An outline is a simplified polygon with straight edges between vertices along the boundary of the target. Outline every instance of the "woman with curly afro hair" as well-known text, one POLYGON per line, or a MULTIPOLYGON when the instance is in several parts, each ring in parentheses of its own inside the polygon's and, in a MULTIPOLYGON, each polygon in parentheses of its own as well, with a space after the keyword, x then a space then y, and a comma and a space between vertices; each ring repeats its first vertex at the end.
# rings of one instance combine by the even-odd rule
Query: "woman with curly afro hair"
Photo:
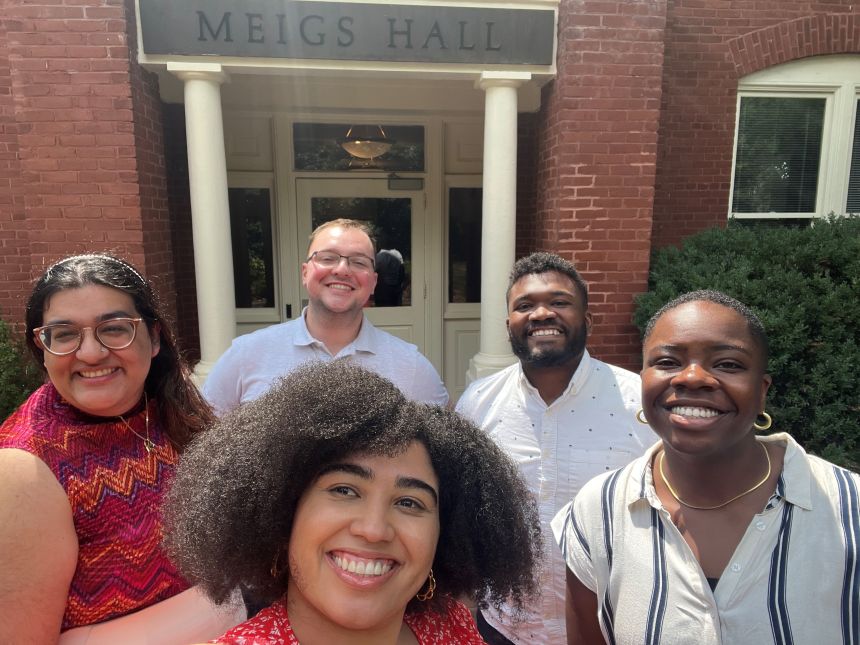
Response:
POLYGON ((237 409, 196 440, 183 456, 165 509, 168 550, 185 575, 220 603, 239 585, 270 607, 218 639, 222 643, 372 643, 376 645, 411 643, 483 643, 466 608, 456 599, 471 598, 481 607, 507 601, 521 607, 536 590, 540 539, 539 523, 533 502, 515 467, 486 435, 451 410, 410 402, 389 380, 343 361, 306 365, 275 385, 266 395, 237 409))

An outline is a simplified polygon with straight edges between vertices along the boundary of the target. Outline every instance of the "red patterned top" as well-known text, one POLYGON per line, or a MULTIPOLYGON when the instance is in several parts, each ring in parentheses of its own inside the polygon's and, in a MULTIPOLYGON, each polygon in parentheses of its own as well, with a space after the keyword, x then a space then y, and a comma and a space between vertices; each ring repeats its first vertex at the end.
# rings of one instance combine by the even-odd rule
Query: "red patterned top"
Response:
MULTIPOLYGON (((429 611, 404 615, 404 621, 414 633, 420 645, 486 645, 478 632, 469 610, 462 604, 453 600, 449 600, 446 614, 429 611)), ((284 600, 275 603, 262 611, 253 618, 235 627, 214 642, 226 645, 300 645, 299 641, 292 630, 284 600)))
MULTIPOLYGON (((118 419, 109 421, 85 415, 64 401, 51 383, 40 388, 0 426, 0 448, 18 448, 39 457, 51 470, 68 495, 78 540, 78 564, 72 579, 61 630, 92 624, 128 614, 180 593, 190 587, 161 551, 162 525, 159 509, 166 486, 174 471, 179 456, 158 423, 155 403, 150 401, 150 438, 156 447, 148 454, 142 439, 134 434, 118 419)), ((137 433, 146 437, 145 413, 143 409, 126 420, 137 433)))

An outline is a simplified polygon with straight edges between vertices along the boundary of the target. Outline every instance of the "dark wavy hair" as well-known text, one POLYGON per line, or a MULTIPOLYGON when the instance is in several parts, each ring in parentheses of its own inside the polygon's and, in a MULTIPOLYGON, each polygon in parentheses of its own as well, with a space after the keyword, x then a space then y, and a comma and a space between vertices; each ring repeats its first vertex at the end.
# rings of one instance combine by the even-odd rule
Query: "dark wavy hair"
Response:
POLYGON ((649 338, 658 320, 667 312, 687 303, 696 302, 708 302, 726 307, 734 311, 744 318, 751 336, 761 350, 765 365, 767 364, 769 353, 769 339, 763 323, 753 310, 738 300, 722 292, 708 289, 689 292, 679 295, 661 307, 647 322, 643 336, 643 342, 649 338))
POLYGON ((540 251, 521 258, 515 262, 510 275, 508 287, 506 293, 506 300, 509 300, 510 292, 516 282, 528 275, 541 274, 549 272, 556 272, 566 276, 571 280, 579 292, 586 308, 588 304, 588 285, 578 272, 572 263, 566 260, 557 254, 540 251))
POLYGON ((151 286, 135 268, 125 261, 110 255, 92 254, 68 257, 50 266, 35 283, 26 307, 26 344, 40 366, 44 371, 44 350, 35 342, 34 329, 42 325, 45 309, 51 296, 63 290, 80 288, 89 285, 98 285, 120 290, 131 297, 150 334, 157 328, 160 345, 159 353, 153 359, 144 385, 147 395, 156 401, 164 430, 178 449, 182 449, 195 434, 214 422, 214 414, 191 380, 190 370, 180 355, 173 332, 161 309, 160 303, 151 286))
MULTIPOLYGON (((204 589, 217 602, 223 602, 238 585, 244 587, 255 599, 268 604, 286 593, 290 568, 273 577, 272 566, 290 538, 298 500, 326 466, 355 454, 395 456, 402 453, 416 440, 426 447, 439 482, 440 536, 432 567, 438 585, 433 608, 444 612, 445 603, 438 596, 472 596, 482 608, 508 600, 521 609, 536 590, 540 550, 540 526, 534 502, 515 466, 486 434, 450 409, 410 402, 392 383, 378 375, 344 361, 307 364, 280 381, 261 398, 237 408, 191 444, 183 456, 165 507, 167 551, 187 578, 204 589)), ((406 610, 416 612, 428 605, 413 599, 406 610)))

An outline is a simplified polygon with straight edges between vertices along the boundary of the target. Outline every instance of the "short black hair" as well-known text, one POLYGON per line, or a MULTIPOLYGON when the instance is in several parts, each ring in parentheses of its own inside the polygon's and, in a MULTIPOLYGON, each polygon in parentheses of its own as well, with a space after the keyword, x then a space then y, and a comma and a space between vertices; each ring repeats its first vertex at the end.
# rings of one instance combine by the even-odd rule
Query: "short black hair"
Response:
MULTIPOLYGON (((217 602, 223 601, 240 584, 259 602, 272 602, 287 591, 289 566, 275 578, 271 573, 273 561, 289 541, 298 500, 325 467, 355 454, 392 456, 401 454, 416 440, 426 447, 439 482, 440 537, 432 567, 437 584, 437 596, 472 597, 483 607, 509 601, 522 609, 538 588, 536 576, 540 559, 540 524, 534 502, 515 465, 486 434, 451 409, 410 402, 390 381, 350 363, 343 360, 305 365, 278 382, 265 396, 237 408, 191 444, 180 463, 165 508, 167 551, 192 583, 199 584, 217 602)), ((408 610, 420 611, 428 605, 413 599, 408 610)), ((433 607, 444 612, 443 599, 433 607)))
POLYGON ((516 261, 512 269, 506 294, 506 301, 509 300, 510 293, 515 283, 525 276, 550 272, 557 272, 566 276, 574 283, 583 301, 584 308, 588 306, 588 286, 576 269, 573 264, 556 254, 542 251, 535 252, 516 261))
POLYGON ((759 317, 748 306, 736 299, 720 291, 707 289, 689 292, 679 295, 661 307, 647 322, 643 337, 643 343, 650 337, 657 322, 665 313, 687 303, 704 301, 720 305, 732 309, 745 319, 750 334, 753 340, 760 347, 766 366, 769 356, 769 342, 766 330, 759 317))

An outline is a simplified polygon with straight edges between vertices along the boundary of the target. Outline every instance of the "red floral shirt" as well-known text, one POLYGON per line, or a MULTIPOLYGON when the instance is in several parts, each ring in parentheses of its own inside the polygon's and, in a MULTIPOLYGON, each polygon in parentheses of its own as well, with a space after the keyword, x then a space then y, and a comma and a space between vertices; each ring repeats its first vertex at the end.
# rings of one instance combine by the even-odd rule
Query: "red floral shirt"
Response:
MULTIPOLYGON (((467 608, 457 601, 450 600, 445 615, 430 611, 404 615, 404 621, 414 633, 420 645, 485 645, 467 608)), ((301 645, 291 628, 285 602, 280 600, 262 611, 253 618, 235 627, 214 642, 226 645, 301 645)))

